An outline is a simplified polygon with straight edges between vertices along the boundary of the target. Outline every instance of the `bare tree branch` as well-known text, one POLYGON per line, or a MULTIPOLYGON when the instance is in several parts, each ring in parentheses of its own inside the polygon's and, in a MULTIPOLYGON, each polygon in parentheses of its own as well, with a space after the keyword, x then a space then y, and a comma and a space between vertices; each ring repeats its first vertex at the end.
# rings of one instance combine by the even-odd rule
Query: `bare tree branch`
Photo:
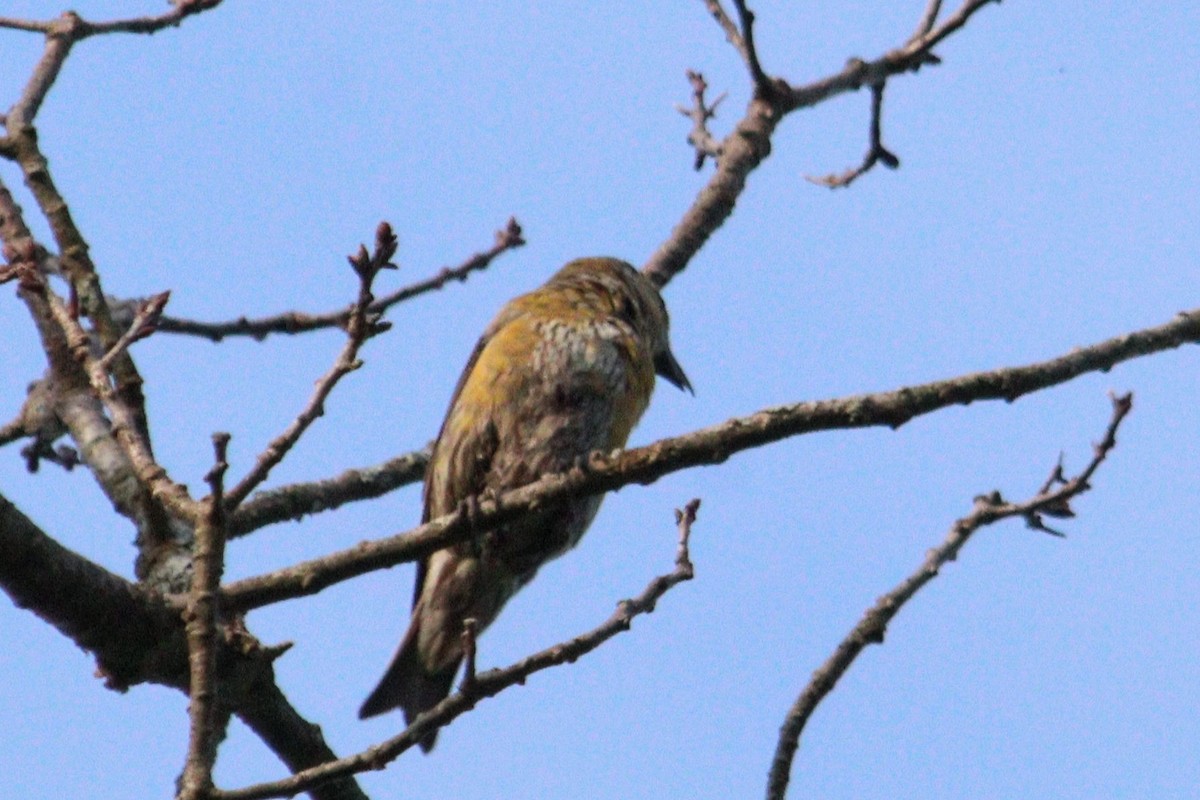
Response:
POLYGON ((725 10, 721 0, 704 0, 705 5, 725 34, 727 41, 739 52, 749 69, 750 59, 741 32, 725 10))
POLYGON ((113 361, 126 351, 136 341, 146 338, 155 332, 156 326, 170 297, 168 290, 150 297, 140 303, 130 325, 114 344, 97 362, 97 368, 104 373, 110 372, 113 361))
POLYGON ((49 91, 56 79, 76 39, 74 32, 79 17, 69 12, 46 25, 46 46, 42 56, 32 73, 18 100, 6 113, 6 125, 9 137, 15 138, 16 132, 31 125, 49 91))
POLYGON ((32 611, 80 647, 96 655, 98 667, 110 688, 123 689, 144 679, 148 668, 160 675, 183 675, 185 667, 178 639, 178 617, 150 593, 56 543, 6 499, 0 495, 0 586, 16 606, 32 611))
POLYGON ((679 541, 673 572, 655 578, 637 597, 621 601, 609 619, 591 631, 532 655, 508 667, 475 674, 469 684, 421 715, 402 733, 360 753, 301 772, 285 779, 230 791, 214 791, 212 800, 257 800, 274 797, 289 797, 325 781, 383 767, 431 733, 445 726, 459 716, 473 709, 479 702, 515 685, 523 685, 531 674, 553 667, 574 662, 620 633, 630 629, 634 617, 653 612, 659 599, 675 586, 693 578, 694 572, 689 556, 688 542, 700 500, 694 499, 676 513, 679 541))
MULTIPOLYGON (((871 61, 852 58, 841 71, 806 85, 794 85, 763 75, 764 84, 757 76, 762 70, 751 67, 758 88, 734 131, 723 140, 716 171, 667 238, 643 265, 643 272, 659 287, 664 286, 683 269, 695 254, 732 213, 748 177, 770 153, 772 136, 776 127, 787 113, 817 104, 837 95, 867 86, 881 85, 891 76, 917 70, 923 65, 940 63, 932 48, 963 27, 977 11, 996 0, 964 0, 961 6, 940 25, 871 61)), ((728 19, 717 0, 706 0, 706 5, 724 28, 728 19)), ((742 36, 730 39, 747 60, 752 51, 742 36)))
MULTIPOLYGON (((31 410, 41 418, 36 426, 40 430, 54 425, 56 420, 66 427, 79 448, 79 454, 117 510, 137 524, 144 576, 162 556, 176 548, 176 534, 161 503, 145 487, 117 432, 110 423, 81 363, 76 360, 76 353, 85 353, 87 336, 69 313, 65 318, 80 347, 76 348, 68 341, 68 333, 53 313, 50 292, 41 273, 40 248, 31 236, 21 209, 0 179, 0 234, 5 258, 21 277, 18 294, 26 304, 40 337, 51 370, 35 390, 39 397, 26 399, 37 403, 39 407, 31 410)), ((49 441, 36 442, 27 457, 32 468, 38 458, 50 456, 49 441)), ((101 383, 110 389, 107 376, 101 375, 101 383)), ((46 430, 47 438, 52 440, 57 432, 46 430)), ((137 425, 125 429, 131 437, 137 425)))
POLYGON ((1033 528, 1046 531, 1041 522, 1041 515, 1069 510, 1070 500, 1091 489, 1089 481, 1116 443, 1116 431, 1132 406, 1130 394, 1112 398, 1112 415, 1103 439, 1094 449, 1093 457, 1082 472, 1067 481, 1061 478, 1061 464, 1038 493, 1024 502, 1006 502, 997 491, 976 498, 971 513, 955 522, 942 544, 930 550, 919 568, 891 591, 879 598, 836 649, 834 653, 815 673, 788 713, 781 730, 769 777, 766 795, 768 800, 783 800, 786 794, 791 767, 803 728, 816 707, 832 690, 860 653, 869 645, 882 643, 888 625, 906 603, 925 585, 937 577, 942 567, 954 560, 973 534, 981 528, 1009 518, 1021 517, 1033 528))
POLYGON ((83 19, 73 12, 65 12, 62 17, 49 21, 34 21, 0 16, 0 28, 5 28, 50 34, 68 18, 72 18, 73 39, 77 41, 96 35, 114 33, 152 34, 169 27, 175 27, 188 17, 214 8, 221 4, 222 0, 172 0, 173 9, 165 14, 94 23, 83 19))
POLYGON ((700 171, 707 157, 719 158, 721 151, 721 143, 708 131, 707 122, 715 116, 717 108, 726 96, 723 92, 710 106, 706 103, 705 94, 708 87, 702 73, 687 69, 686 76, 693 89, 693 106, 686 108, 677 104, 676 109, 683 115, 692 120, 694 126, 688 135, 688 141, 695 150, 694 170, 700 171))
MULTIPOLYGON (((351 314, 351 309, 319 314, 292 311, 257 319, 240 318, 232 321, 208 323, 164 316, 157 328, 164 332, 197 336, 218 342, 228 336, 248 336, 260 341, 272 334, 294 334, 333 328, 345 329, 351 314)), ((454 281, 463 282, 472 273, 486 269, 500 255, 525 244, 521 229, 515 218, 510 218, 505 228, 496 231, 494 244, 490 249, 474 254, 456 268, 444 268, 431 277, 391 292, 372 302, 367 309, 370 315, 380 315, 395 305, 426 293, 437 290, 454 281)))
POLYGON ((743 47, 743 56, 746 61, 757 91, 769 96, 775 92, 778 87, 776 82, 767 75, 761 66, 753 36, 753 28, 755 20, 755 15, 748 7, 745 0, 732 0, 739 17, 743 47))
MULTIPOLYGON (((45 306, 45 310, 61 328, 72 355, 87 374, 92 389, 104 404, 113 422, 113 433, 147 493, 172 517, 193 524, 202 512, 183 485, 174 482, 154 458, 143 424, 139 424, 142 409, 130 407, 126 398, 112 384, 101 360, 93 355, 91 339, 70 310, 40 276, 32 274, 23 288, 25 292, 45 306)), ((119 360, 128 358, 127 353, 119 353, 114 357, 119 360)), ((140 387, 136 395, 141 398, 140 387)))
POLYGON ((807 179, 811 182, 831 188, 847 188, 853 181, 873 168, 877 162, 881 162, 890 169, 898 169, 900 160, 882 144, 882 102, 886 83, 881 83, 871 86, 872 101, 871 106, 870 137, 869 148, 861 164, 840 174, 831 174, 821 177, 808 176, 807 179))
POLYGON ((915 31, 909 41, 910 43, 926 36, 933 29, 941 9, 942 0, 929 0, 915 31))
MULTIPOLYGON (((21 169, 27 186, 33 195, 55 238, 63 270, 71 285, 71 317, 76 318, 80 309, 91 319, 104 351, 113 350, 123 331, 114 321, 105 299, 97 272, 89 256, 87 243, 75 224, 68 205, 53 181, 45 156, 41 153, 33 120, 46 94, 52 85, 78 34, 81 21, 77 15, 67 13, 54 22, 47 35, 45 51, 20 99, 6 114, 6 136, 0 144, 0 153, 14 160, 21 169)), ((131 412, 137 429, 149 446, 150 436, 146 420, 141 377, 128 353, 119 352, 112 362, 112 372, 116 380, 116 394, 131 412)))
MULTIPOLYGON (((98 669, 109 688, 123 691, 133 685, 148 681, 187 691, 188 667, 184 628, 179 617, 156 594, 111 573, 53 541, 0 494, 0 587, 19 608, 28 608, 96 658, 98 669)), ((287 648, 263 648, 235 627, 219 640, 218 662, 223 666, 222 705, 233 709, 292 770, 301 770, 338 757, 325 743, 317 726, 299 716, 275 686, 270 661, 287 648)), ((349 779, 325 784, 312 792, 321 800, 364 800, 354 781, 349 779)))
POLYGON ((230 608, 245 611, 293 598, 314 594, 336 583, 378 569, 420 558, 435 550, 514 519, 538 505, 580 495, 602 493, 633 483, 650 483, 666 474, 696 466, 722 463, 732 454, 787 438, 820 431, 886 426, 896 429, 913 418, 951 406, 986 400, 1013 401, 1023 395, 1060 384, 1086 373, 1106 371, 1120 362, 1200 341, 1200 309, 1182 314, 1164 325, 1119 336, 1043 362, 963 376, 884 392, 770 408, 691 433, 613 454, 592 453, 586 463, 568 472, 544 476, 535 482, 497 497, 484 497, 408 531, 269 573, 228 584, 224 592, 230 608))
MULTIPOLYGON (((324 740, 320 726, 312 723, 299 714, 283 694, 270 675, 264 675, 242 693, 236 714, 283 762, 295 774, 319 765, 337 761, 338 757, 324 740)), ((324 781, 308 788, 309 795, 316 800, 366 800, 366 796, 351 776, 324 781)), ((210 798, 218 796, 218 792, 212 792, 210 798)))
POLYGON ((386 329, 368 309, 373 301, 372 285, 379 272, 386 268, 396 268, 390 261, 397 248, 397 241, 391 226, 384 222, 378 226, 373 253, 369 255, 363 245, 349 260, 360 280, 357 300, 352 307, 347 324, 347 340, 331 369, 319 379, 312 396, 295 420, 259 455, 253 468, 226 496, 227 509, 234 509, 267 478, 270 472, 286 455, 312 423, 324 413, 324 403, 341 378, 362 366, 356 354, 368 338, 386 329))
POLYGON ((189 736, 184 768, 179 780, 178 800, 205 800, 213 786, 212 772, 216 759, 218 746, 228 715, 219 714, 217 663, 219 623, 219 588, 224 567, 226 533, 225 526, 223 478, 228 468, 226 457, 230 437, 228 433, 213 434, 215 462, 206 479, 211 489, 202 518, 196 528, 196 544, 193 557, 193 578, 185 620, 189 658, 189 736))
POLYGON ((305 516, 336 509, 345 503, 379 497, 401 487, 422 480, 430 455, 430 447, 390 459, 375 466, 351 469, 334 478, 313 482, 288 485, 257 493, 232 513, 228 523, 231 538, 240 537, 267 526, 280 522, 300 519, 305 516))

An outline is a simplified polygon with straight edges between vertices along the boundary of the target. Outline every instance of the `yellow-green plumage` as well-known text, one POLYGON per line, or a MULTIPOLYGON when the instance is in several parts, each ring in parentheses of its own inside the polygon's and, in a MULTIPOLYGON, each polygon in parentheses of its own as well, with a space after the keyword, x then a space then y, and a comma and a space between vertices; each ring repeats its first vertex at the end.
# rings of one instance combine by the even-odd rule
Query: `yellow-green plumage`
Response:
MULTIPOLYGON (((425 475, 424 521, 454 511, 462 501, 488 491, 502 492, 530 483, 546 473, 564 471, 589 452, 622 447, 648 405, 657 373, 682 388, 691 388, 669 349, 667 312, 655 287, 627 263, 606 257, 570 261, 542 287, 507 304, 483 334, 459 380, 425 475)), ((473 617, 480 632, 489 625, 514 593, 534 576, 541 565, 576 545, 599 508, 600 496, 556 503, 501 528, 477 541, 463 543, 432 553, 419 567, 410 627, 384 677, 359 711, 364 718, 401 706, 409 722, 447 695, 461 660, 463 621, 473 617)), ((434 744, 432 735, 421 743, 426 751, 434 744)))

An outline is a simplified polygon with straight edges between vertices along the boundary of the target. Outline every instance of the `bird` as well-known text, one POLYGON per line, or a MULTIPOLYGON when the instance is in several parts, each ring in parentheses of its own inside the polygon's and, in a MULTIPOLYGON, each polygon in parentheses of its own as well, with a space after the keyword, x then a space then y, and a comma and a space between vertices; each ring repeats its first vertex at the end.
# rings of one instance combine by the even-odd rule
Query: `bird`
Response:
MULTIPOLYGON (((648 405, 657 375, 693 394, 692 385, 670 349, 668 311, 654 283, 628 263, 615 258, 595 257, 571 260, 539 288, 509 301, 481 335, 458 381, 425 472, 422 522, 450 513, 486 493, 500 493, 531 483, 545 474, 570 470, 591 452, 621 449, 648 405)), ((542 565, 576 546, 597 512, 603 498, 598 495, 551 503, 482 536, 435 551, 419 562, 408 629, 384 674, 358 711, 363 720, 402 707, 407 724, 447 697, 464 656, 463 631, 469 619, 478 634, 494 621, 509 598, 532 580, 542 565)), ((436 730, 420 739, 421 749, 429 753, 436 739, 436 730)))

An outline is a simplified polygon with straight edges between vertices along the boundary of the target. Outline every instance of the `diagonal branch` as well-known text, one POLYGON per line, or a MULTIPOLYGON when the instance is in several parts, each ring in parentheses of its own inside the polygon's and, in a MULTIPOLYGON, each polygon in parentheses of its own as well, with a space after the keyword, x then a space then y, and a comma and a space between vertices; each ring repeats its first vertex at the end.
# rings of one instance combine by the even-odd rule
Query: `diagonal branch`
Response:
MULTIPOLYGON (((140 422, 142 409, 131 407, 126 397, 111 383, 104 359, 95 357, 90 338, 70 309, 48 286, 40 276, 30 273, 23 287, 30 299, 38 302, 31 307, 45 306, 39 315, 48 313, 61 329, 71 353, 87 375, 92 389, 104 404, 112 420, 115 437, 132 466, 139 481, 152 498, 176 519, 194 523, 199 513, 199 508, 184 486, 171 480, 165 469, 154 458, 144 426, 140 422)), ((127 353, 118 352, 115 359, 128 358, 127 353)), ((119 336, 113 345, 114 349, 120 341, 119 336)))
POLYGON ((282 780, 252 786, 238 790, 212 792, 212 800, 258 800, 275 797, 289 797, 329 780, 381 768, 415 745, 430 733, 447 725, 459 716, 472 710, 481 700, 492 697, 515 685, 523 685, 530 675, 549 668, 574 662, 620 633, 629 630, 634 617, 653 612, 658 601, 673 587, 694 577, 694 570, 689 555, 689 539, 700 501, 694 498, 681 510, 675 511, 679 537, 674 570, 651 581, 639 596, 619 602, 616 611, 603 623, 593 630, 530 656, 510 666, 476 674, 455 693, 421 715, 401 734, 358 754, 309 769, 282 780))
POLYGON ((397 248, 397 240, 389 224, 384 222, 378 226, 373 254, 368 255, 364 246, 349 260, 359 278, 358 296, 350 312, 346 327, 347 340, 330 370, 318 380, 312 397, 294 421, 260 453, 253 468, 240 482, 229 491, 225 501, 228 510, 234 509, 267 478, 271 470, 278 465, 312 423, 324 413, 324 403, 341 378, 360 367, 362 362, 357 359, 358 352, 367 339, 386 329, 369 310, 373 300, 372 285, 379 272, 386 268, 395 268, 390 261, 397 248))
POLYGON ((150 666, 162 676, 184 674, 185 667, 180 652, 172 649, 172 642, 178 642, 178 617, 152 593, 114 574, 54 541, 0 494, 0 587, 18 608, 29 609, 83 649, 95 655, 98 667, 110 688, 123 689, 144 679, 150 666))
POLYGON ((705 6, 726 35, 726 39, 738 52, 749 67, 750 58, 741 31, 725 10, 721 0, 704 0, 705 6))
MULTIPOLYGON (((180 616, 163 603, 159 595, 114 574, 56 543, 0 494, 0 587, 18 608, 29 609, 97 659, 98 671, 109 688, 121 691, 146 681, 188 691, 187 653, 180 616)), ((271 660, 281 650, 258 647, 246 633, 234 631, 230 641, 220 638, 218 660, 222 667, 224 700, 292 770, 300 770, 337 758, 323 739, 319 727, 299 716, 274 683, 271 660)), ((320 800, 363 800, 364 796, 351 779, 327 784, 312 793, 320 800)))
MULTIPOLYGON (((687 266, 690 260, 731 215, 749 176, 770 153, 773 133, 783 118, 793 111, 818 104, 840 94, 883 83, 892 76, 918 70, 921 66, 940 63, 932 49, 964 26, 983 7, 999 0, 964 0, 961 6, 940 24, 871 61, 852 58, 839 72, 805 85, 791 85, 782 80, 766 78, 763 84, 756 75, 756 91, 740 121, 720 145, 721 156, 713 175, 665 240, 643 265, 643 271, 660 289, 687 266)), ((723 26, 728 19, 719 3, 706 0, 706 5, 723 26)))
POLYGON ((31 125, 48 93, 58 76, 77 38, 76 34, 79 17, 69 12, 46 24, 46 46, 18 100, 8 111, 6 117, 7 138, 16 136, 16 132, 31 125))
POLYGON ((1094 449, 1093 457, 1083 471, 1070 480, 1061 480, 1061 465, 1057 467, 1046 485, 1034 496, 1022 502, 1007 502, 996 492, 976 498, 971 513, 955 522, 943 543, 929 551, 919 568, 891 591, 880 597, 839 645, 832 656, 819 668, 789 711, 783 724, 769 776, 766 796, 768 800, 783 800, 786 794, 791 767, 803 728, 816 707, 832 690, 860 653, 869 645, 882 643, 888 625, 906 603, 924 586, 938 576, 941 568, 954 560, 970 538, 979 529, 1003 520, 1018 517, 1025 519, 1030 527, 1044 530, 1039 515, 1069 507, 1070 500, 1088 491, 1090 479, 1116 444, 1116 431, 1133 406, 1130 394, 1112 398, 1112 415, 1103 439, 1094 449))
POLYGON ((777 82, 767 76, 761 65, 753 36, 753 28, 755 20, 755 15, 748 7, 745 0, 732 0, 739 17, 743 46, 743 56, 746 61, 757 91, 768 96, 774 93, 778 86, 777 82))
MULTIPOLYGON (((22 171, 26 184, 51 228, 60 256, 61 265, 71 287, 70 311, 75 319, 81 310, 91 320, 104 351, 113 351, 123 332, 114 319, 105 299, 98 274, 89 254, 89 246, 74 221, 68 204, 54 183, 47 160, 41 151, 33 120, 78 36, 82 22, 78 16, 68 12, 51 24, 43 54, 18 102, 10 109, 5 119, 6 136, 0 141, 0 153, 16 162, 22 171)), ((112 373, 116 380, 116 393, 133 415, 133 421, 146 443, 150 441, 140 374, 128 353, 122 351, 112 360, 112 373)))
MULTIPOLYGON (((297 773, 339 759, 324 739, 321 727, 300 715, 268 674, 260 678, 243 693, 236 711, 237 716, 271 749, 292 772, 297 773)), ((325 781, 307 791, 314 800, 367 800, 366 795, 351 776, 325 781)), ((215 792, 208 797, 217 796, 215 792)))
POLYGON ((942 0, 929 0, 925 9, 914 33, 910 38, 909 42, 923 38, 933 29, 941 10, 942 0))
POLYGON ((244 611, 289 599, 314 594, 331 585, 368 572, 421 558, 433 551, 519 517, 537 505, 583 495, 604 493, 632 483, 650 483, 669 473, 693 467, 723 463, 732 454, 791 437, 821 431, 876 427, 897 428, 913 418, 951 406, 986 400, 1013 401, 1026 394, 1064 383, 1082 374, 1108 370, 1120 362, 1200 341, 1200 309, 1182 314, 1164 325, 1119 336, 1047 361, 967 375, 884 392, 770 408, 682 436, 611 454, 593 453, 583 465, 568 472, 549 475, 517 490, 464 503, 455 511, 403 533, 357 546, 273 572, 228 584, 224 590, 229 607, 244 611))

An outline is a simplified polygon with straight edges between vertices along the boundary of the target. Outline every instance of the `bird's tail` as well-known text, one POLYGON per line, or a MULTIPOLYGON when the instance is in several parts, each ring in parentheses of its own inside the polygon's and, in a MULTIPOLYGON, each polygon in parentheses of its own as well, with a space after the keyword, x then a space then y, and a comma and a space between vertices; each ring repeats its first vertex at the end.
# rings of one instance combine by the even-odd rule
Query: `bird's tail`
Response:
MULTIPOLYGON (((398 707, 403 708, 406 724, 411 724, 418 715, 433 707, 448 695, 461 660, 455 659, 445 667, 432 673, 427 670, 419 657, 417 642, 421 614, 414 614, 409 628, 384 675, 358 711, 360 720, 378 715, 398 707)), ((430 752, 436 740, 436 730, 418 742, 423 751, 430 752)))

